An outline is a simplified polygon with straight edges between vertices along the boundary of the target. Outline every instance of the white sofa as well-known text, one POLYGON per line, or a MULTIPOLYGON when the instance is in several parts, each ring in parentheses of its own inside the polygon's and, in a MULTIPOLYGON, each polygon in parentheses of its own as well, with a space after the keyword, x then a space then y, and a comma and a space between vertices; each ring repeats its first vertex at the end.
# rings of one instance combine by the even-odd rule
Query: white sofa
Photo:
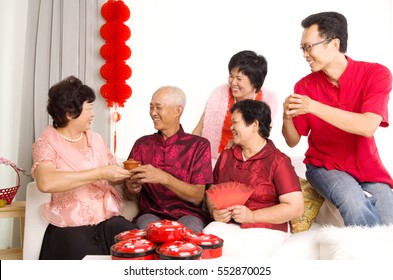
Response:
MULTIPOLYGON (((293 234, 275 253, 272 258, 275 260, 297 260, 320 259, 320 245, 316 238, 323 225, 327 223, 339 226, 342 221, 336 209, 331 205, 324 203, 315 221, 309 230, 293 234)), ((43 236, 48 223, 42 217, 40 213, 40 205, 50 200, 50 194, 40 192, 34 181, 27 185, 26 200, 25 233, 24 238, 23 259, 34 260, 38 259, 43 236)), ((124 214, 125 218, 132 219, 137 213, 138 209, 136 203, 132 201, 127 201, 124 214)), ((295 167, 296 171, 299 176, 304 178, 305 167, 302 161, 302 157, 293 157, 292 162, 295 167)))

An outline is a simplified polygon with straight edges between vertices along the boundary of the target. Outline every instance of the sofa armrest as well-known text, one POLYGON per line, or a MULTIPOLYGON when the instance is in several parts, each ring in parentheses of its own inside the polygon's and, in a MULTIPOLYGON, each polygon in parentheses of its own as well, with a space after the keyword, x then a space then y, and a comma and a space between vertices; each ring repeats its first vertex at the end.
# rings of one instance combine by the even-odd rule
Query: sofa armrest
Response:
POLYGON ((26 200, 25 223, 25 229, 23 247, 23 259, 32 260, 38 260, 44 234, 48 223, 41 215, 41 205, 45 203, 50 201, 51 195, 50 193, 42 193, 37 187, 35 182, 31 182, 27 184, 26 195, 26 200))

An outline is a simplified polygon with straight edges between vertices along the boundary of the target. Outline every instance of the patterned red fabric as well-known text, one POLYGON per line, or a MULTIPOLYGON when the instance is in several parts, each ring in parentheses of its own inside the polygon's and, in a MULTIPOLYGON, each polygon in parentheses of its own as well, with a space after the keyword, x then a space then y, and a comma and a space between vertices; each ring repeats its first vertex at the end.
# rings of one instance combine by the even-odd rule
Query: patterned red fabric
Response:
MULTIPOLYGON (((251 210, 255 210, 273 206, 279 203, 279 196, 290 192, 301 191, 298 177, 291 163, 290 158, 277 149, 271 140, 268 140, 266 146, 258 153, 252 157, 244 161, 242 157, 242 150, 240 146, 236 146, 232 149, 227 149, 222 152, 215 166, 214 173, 214 184, 229 182, 239 182, 245 184, 254 188, 255 190, 245 204, 251 210)), ((254 227, 275 229, 287 232, 288 228, 287 223, 279 224, 257 223, 259 224, 242 224, 241 227, 246 228, 254 227)))
MULTIPOLYGON (((142 165, 146 164, 150 164, 169 173, 175 177, 185 182, 192 184, 210 184, 213 182, 210 145, 209 141, 205 138, 185 133, 182 127, 177 133, 168 139, 164 139, 159 132, 152 135, 142 137, 136 141, 128 157, 140 161, 142 165)), ((150 213, 169 220, 176 220, 185 215, 192 215, 200 218, 206 223, 209 214, 202 210, 202 205, 196 205, 179 199, 173 192, 162 185, 158 184, 144 184, 141 193, 139 201, 139 212, 136 218, 143 214, 150 213)))
MULTIPOLYGON (((111 185, 105 180, 100 180, 93 183, 63 192, 52 193, 50 202, 43 204, 41 207, 42 214, 48 222, 58 227, 71 227, 89 225, 96 225, 113 216, 120 215, 123 204, 121 194, 111 185)), ((99 167, 115 163, 115 159, 108 149, 101 136, 91 130, 87 130, 85 135, 88 142, 88 148, 77 150, 72 146, 62 137, 58 131, 51 126, 48 126, 32 146, 32 153, 33 161, 32 174, 35 178, 35 169, 40 162, 51 161, 58 171, 81 171, 99 167)))

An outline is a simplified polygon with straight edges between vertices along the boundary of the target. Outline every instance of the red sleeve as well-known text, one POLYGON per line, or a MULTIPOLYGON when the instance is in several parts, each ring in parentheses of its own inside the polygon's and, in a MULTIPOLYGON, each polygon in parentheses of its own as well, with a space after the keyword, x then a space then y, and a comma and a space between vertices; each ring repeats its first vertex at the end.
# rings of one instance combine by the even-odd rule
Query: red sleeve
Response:
POLYGON ((368 73, 368 78, 365 86, 366 89, 362 97, 361 113, 370 112, 380 115, 383 119, 380 126, 385 127, 389 126, 388 119, 388 103, 390 92, 392 89, 392 75, 389 69, 379 64, 374 64, 371 68, 368 73))
POLYGON ((301 189, 298 176, 297 175, 289 157, 283 154, 275 162, 276 166, 273 178, 273 184, 275 185, 278 195, 282 195, 288 193, 297 191, 301 191, 301 189))
POLYGON ((208 140, 204 138, 204 140, 199 142, 198 147, 194 153, 195 157, 195 164, 193 167, 191 176, 190 181, 191 184, 209 184, 213 183, 212 167, 211 154, 210 144, 208 140))

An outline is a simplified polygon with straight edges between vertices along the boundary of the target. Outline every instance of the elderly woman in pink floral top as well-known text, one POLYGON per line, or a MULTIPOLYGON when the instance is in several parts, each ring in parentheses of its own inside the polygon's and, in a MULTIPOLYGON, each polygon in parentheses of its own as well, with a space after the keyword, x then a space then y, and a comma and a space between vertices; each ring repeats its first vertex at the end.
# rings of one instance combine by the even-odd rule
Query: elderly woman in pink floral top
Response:
POLYGON ((40 259, 81 259, 87 255, 101 255, 110 254, 110 247, 114 242, 114 236, 123 231, 132 229, 137 227, 121 216, 122 196, 109 182, 119 182, 130 176, 129 172, 115 164, 115 159, 108 149, 100 135, 89 130, 94 116, 93 103, 95 96, 94 91, 72 75, 50 88, 47 109, 53 120, 53 126, 48 126, 33 145, 33 162, 32 173, 41 192, 52 193, 52 198, 49 203, 42 205, 42 216, 49 221, 44 237, 40 255, 40 259))

